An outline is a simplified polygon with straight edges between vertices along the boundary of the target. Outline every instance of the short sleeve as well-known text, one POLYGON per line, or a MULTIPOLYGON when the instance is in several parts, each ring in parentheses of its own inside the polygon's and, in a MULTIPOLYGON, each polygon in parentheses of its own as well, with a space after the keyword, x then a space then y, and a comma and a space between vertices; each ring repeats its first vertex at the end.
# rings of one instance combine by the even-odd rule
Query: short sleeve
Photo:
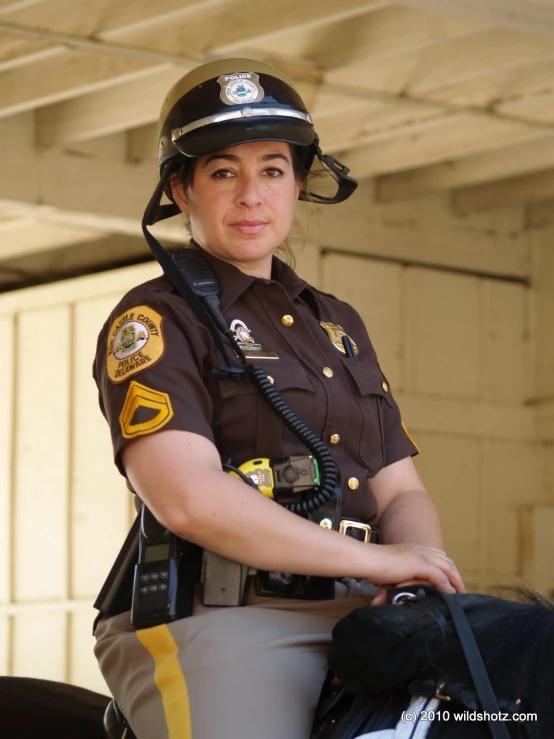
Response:
POLYGON ((125 297, 112 313, 99 335, 93 373, 99 390, 100 406, 110 428, 115 461, 120 471, 124 474, 120 456, 126 444, 138 437, 170 429, 190 431, 214 440, 212 429, 212 401, 203 376, 203 369, 209 350, 205 336, 177 302, 179 298, 167 292, 141 292, 136 289, 125 297))
POLYGON ((387 402, 382 405, 382 420, 384 451, 384 462, 383 466, 387 466, 404 458, 417 455, 420 451, 410 434, 402 419, 399 407, 392 394, 389 383, 383 375, 388 390, 387 395, 388 395, 387 402))

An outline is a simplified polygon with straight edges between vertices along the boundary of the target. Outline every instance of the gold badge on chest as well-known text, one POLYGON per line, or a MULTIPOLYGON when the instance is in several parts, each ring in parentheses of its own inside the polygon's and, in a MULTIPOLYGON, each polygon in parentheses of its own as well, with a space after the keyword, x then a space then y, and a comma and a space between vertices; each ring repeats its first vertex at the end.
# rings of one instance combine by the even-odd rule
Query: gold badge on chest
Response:
POLYGON ((347 336, 351 343, 355 354, 359 354, 359 349, 354 341, 344 330, 340 325, 328 322, 320 321, 320 324, 327 334, 329 338, 335 347, 344 354, 346 353, 342 339, 343 336, 347 336))

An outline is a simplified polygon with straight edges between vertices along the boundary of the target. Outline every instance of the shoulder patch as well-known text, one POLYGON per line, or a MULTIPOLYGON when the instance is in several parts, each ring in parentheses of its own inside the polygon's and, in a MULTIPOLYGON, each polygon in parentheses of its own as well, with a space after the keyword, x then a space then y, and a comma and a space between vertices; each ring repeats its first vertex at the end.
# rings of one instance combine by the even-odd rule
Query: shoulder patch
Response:
POLYGON ((109 331, 107 341, 107 372, 109 380, 113 383, 118 384, 124 382, 131 376, 147 369, 157 363, 165 353, 165 343, 162 331, 163 317, 149 306, 139 305, 129 309, 114 319, 109 331))
POLYGON ((141 384, 136 381, 131 381, 119 419, 122 436, 127 439, 131 439, 141 435, 152 433, 162 428, 170 421, 174 414, 169 395, 163 392, 158 391, 141 384))

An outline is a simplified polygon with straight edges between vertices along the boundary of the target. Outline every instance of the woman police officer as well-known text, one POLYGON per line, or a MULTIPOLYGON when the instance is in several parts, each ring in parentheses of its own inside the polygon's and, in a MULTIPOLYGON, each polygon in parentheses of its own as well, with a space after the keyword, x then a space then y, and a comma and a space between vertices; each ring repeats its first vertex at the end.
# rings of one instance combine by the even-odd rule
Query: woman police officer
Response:
MULTIPOLYGON (((160 116, 160 181, 144 219, 144 231, 158 256, 160 248, 145 226, 180 210, 190 219, 191 248, 202 254, 219 281, 221 311, 246 364, 261 366, 293 412, 329 447, 340 480, 343 533, 369 532, 368 522, 379 524, 382 545, 342 535, 328 519, 297 515, 223 470, 222 459, 241 465, 255 458, 288 459, 306 454, 306 448, 273 411, 252 381, 237 382, 213 371, 222 359, 211 332, 165 276, 132 289, 113 311, 100 334, 94 368, 102 411, 110 424, 116 464, 136 494, 164 527, 197 547, 270 576, 246 588, 243 607, 222 608, 204 603, 197 587, 193 615, 163 625, 134 629, 128 611, 98 622, 96 654, 108 685, 138 739, 251 739, 307 739, 326 666, 326 650, 334 623, 345 614, 371 601, 369 582, 384 586, 422 580, 450 593, 464 589, 454 563, 444 554, 437 512, 411 460, 417 450, 406 430, 359 315, 349 305, 308 285, 273 254, 289 235, 297 199, 336 203, 349 196, 357 185, 337 161, 322 154, 310 117, 292 84, 277 69, 254 60, 232 59, 208 63, 187 74, 168 94, 160 116), (329 199, 306 191, 306 176, 316 156, 338 183, 337 195, 329 199), (296 584, 332 582, 335 597, 323 599, 296 584), (171 196, 173 206, 159 206, 163 189, 171 196)), ((372 603, 385 601, 382 588, 372 603)))

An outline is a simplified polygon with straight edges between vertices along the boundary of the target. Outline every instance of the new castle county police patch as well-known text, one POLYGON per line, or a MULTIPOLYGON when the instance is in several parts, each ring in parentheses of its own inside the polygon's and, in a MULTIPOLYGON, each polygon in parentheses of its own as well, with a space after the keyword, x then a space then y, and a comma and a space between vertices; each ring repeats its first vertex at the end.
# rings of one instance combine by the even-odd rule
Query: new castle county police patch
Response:
POLYGON ((259 81, 259 76, 253 72, 247 72, 243 73, 236 73, 220 76, 218 79, 221 89, 220 97, 223 103, 229 105, 243 104, 245 105, 258 102, 264 99, 265 93, 259 81))
POLYGON ((130 308, 114 320, 109 330, 107 342, 107 373, 111 382, 117 384, 124 382, 130 377, 156 364, 162 357, 165 351, 165 344, 162 331, 163 316, 148 306, 142 305, 130 308))

